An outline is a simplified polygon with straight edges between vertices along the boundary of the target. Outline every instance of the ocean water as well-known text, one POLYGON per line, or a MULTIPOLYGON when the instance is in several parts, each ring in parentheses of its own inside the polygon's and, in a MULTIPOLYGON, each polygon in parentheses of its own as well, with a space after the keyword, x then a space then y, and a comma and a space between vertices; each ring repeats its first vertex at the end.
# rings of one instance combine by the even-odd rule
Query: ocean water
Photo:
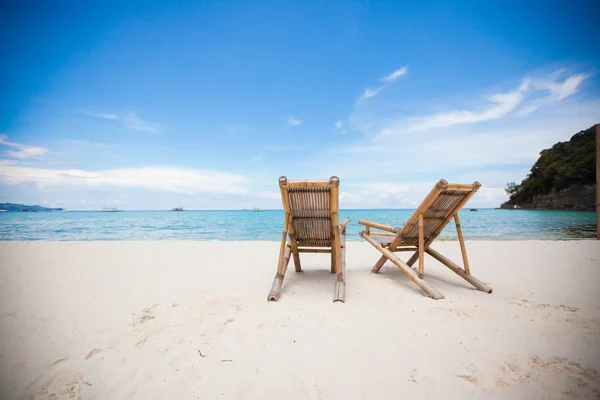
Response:
MULTIPOLYGON (((44 212, 29 213, 21 212, 0 212, 0 240, 55 240, 72 241, 95 240, 263 240, 280 241, 283 219, 283 210, 249 211, 235 211, 185 211, 181 212, 159 211, 125 211, 113 213, 90 211, 60 213, 44 212)), ((464 208, 459 214, 464 235, 467 240, 550 240, 591 239, 595 237, 596 217, 595 212, 563 211, 479 209, 476 213, 464 208)), ((349 241, 361 240, 358 234, 363 228, 357 221, 363 219, 401 227, 415 210, 340 210, 340 221, 347 217, 351 219, 347 232, 349 241)), ((456 230, 452 221, 441 234, 440 239, 456 239, 456 230)))

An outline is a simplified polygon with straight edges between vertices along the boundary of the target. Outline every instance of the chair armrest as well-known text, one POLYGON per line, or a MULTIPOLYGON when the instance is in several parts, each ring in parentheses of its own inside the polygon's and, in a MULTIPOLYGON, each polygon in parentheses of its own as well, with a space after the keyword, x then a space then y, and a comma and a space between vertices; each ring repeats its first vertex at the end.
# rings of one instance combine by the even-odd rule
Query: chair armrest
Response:
POLYGON ((348 224, 349 224, 350 220, 349 218, 346 218, 339 226, 341 232, 343 232, 345 231, 348 224))
POLYGON ((365 225, 368 228, 374 228, 378 229, 395 233, 399 233, 401 230, 401 228, 389 226, 369 221, 363 220, 358 220, 359 224, 365 225))

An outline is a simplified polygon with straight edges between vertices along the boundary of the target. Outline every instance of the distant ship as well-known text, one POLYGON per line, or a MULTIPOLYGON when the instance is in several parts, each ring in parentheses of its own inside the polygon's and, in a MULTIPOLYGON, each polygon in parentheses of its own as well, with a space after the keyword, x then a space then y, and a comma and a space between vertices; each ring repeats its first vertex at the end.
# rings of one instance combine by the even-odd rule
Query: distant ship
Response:
POLYGON ((104 208, 100 211, 103 212, 119 212, 122 210, 119 210, 115 207, 102 207, 104 208))
POLYGON ((169 211, 184 211, 183 207, 174 207, 176 208, 173 208, 169 211))
POLYGON ((471 208, 470 211, 479 211, 475 208, 471 208))

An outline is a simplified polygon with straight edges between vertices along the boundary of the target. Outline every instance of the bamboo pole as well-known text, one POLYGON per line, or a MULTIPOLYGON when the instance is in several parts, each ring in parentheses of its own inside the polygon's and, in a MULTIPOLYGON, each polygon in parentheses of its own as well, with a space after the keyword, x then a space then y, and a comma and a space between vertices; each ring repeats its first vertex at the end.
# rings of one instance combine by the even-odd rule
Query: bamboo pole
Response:
POLYGON ((341 274, 336 275, 336 281, 334 289, 334 302, 345 302, 345 276, 346 272, 345 269, 346 265, 345 261, 345 257, 346 245, 345 247, 346 238, 345 225, 342 229, 342 225, 340 225, 339 233, 341 238, 340 241, 341 247, 339 250, 341 257, 341 274))
MULTIPOLYGON (((427 209, 435 200, 441 192, 447 188, 448 182, 441 178, 434 187, 421 203, 415 212, 404 225, 402 229, 388 247, 391 252, 395 251, 397 246, 402 242, 403 236, 418 219, 418 215, 424 213, 427 209)), ((371 271, 373 273, 377 273, 386 262, 386 257, 382 256, 375 264, 371 271)), ((406 265, 412 266, 416 260, 418 254, 417 252, 406 265)))
POLYGON ((376 249, 382 253, 384 257, 392 262, 399 268, 430 297, 437 300, 445 298, 442 293, 425 281, 418 278, 417 274, 392 252, 382 246, 369 236, 361 232, 360 234, 362 238, 366 240, 373 245, 376 249))
POLYGON ((597 229, 597 240, 600 240, 600 124, 596 124, 596 209, 597 223, 596 221, 597 229))
POLYGON ((283 206, 285 212, 290 214, 290 219, 288 222, 288 226, 287 228, 289 232, 290 241, 292 252, 294 259, 295 272, 301 272, 301 266, 298 249, 295 232, 292 221, 291 214, 291 208, 289 196, 289 186, 286 176, 279 177, 279 183, 283 206))
POLYGON ((315 181, 288 181, 288 187, 294 189, 299 189, 320 188, 327 188, 331 185, 331 180, 317 180, 315 181))
POLYGON ((463 261, 465 273, 469 276, 470 272, 469 264, 466 251, 466 247, 465 245, 463 236, 458 213, 456 213, 454 217, 455 221, 456 228, 461 250, 463 261))
POLYGON ((472 191, 473 189, 473 185, 471 184, 448 184, 446 188, 446 190, 459 191, 472 191))
POLYGON ((456 264, 438 252, 431 248, 427 248, 426 252, 453 271, 472 285, 479 290, 488 293, 492 293, 492 289, 488 286, 473 276, 466 274, 466 272, 456 264))
MULTIPOLYGON (((335 267, 337 260, 337 258, 335 246, 332 246, 331 250, 331 273, 336 273, 336 269, 335 267)), ((350 221, 350 219, 346 218, 339 227, 339 228, 343 233, 345 235, 346 229, 346 227, 350 221)), ((342 256, 342 262, 346 263, 345 262, 343 254, 342 256)), ((345 245, 346 244, 341 244, 342 247, 345 247, 345 245)), ((345 243, 345 236, 344 237, 344 243, 345 243)))
POLYGON ((339 178, 332 176, 329 181, 330 197, 330 217, 331 233, 333 238, 332 253, 333 263, 332 268, 332 272, 335 271, 340 277, 341 271, 341 262, 340 229, 338 225, 339 221, 339 178))
POLYGON ((332 253, 332 249, 324 248, 300 248, 297 250, 301 253, 332 253))
POLYGON ((280 247, 280 251, 278 265, 278 273, 284 274, 284 270, 282 270, 284 264, 285 250, 286 252, 287 229, 289 222, 290 218, 290 214, 286 212, 284 216, 284 227, 283 227, 281 240, 280 247))
MULTIPOLYGON (((418 260, 419 256, 419 251, 417 248, 417 250, 409 259, 406 263, 409 267, 412 267, 414 263, 418 260)), ((426 251, 426 248, 423 249, 426 251)), ((424 247, 426 246, 425 244, 424 247)))
MULTIPOLYGON (((475 194, 481 186, 480 182, 475 181, 472 186, 473 190, 466 195, 463 199, 459 201, 452 211, 445 220, 441 223, 436 231, 431 233, 426 242, 424 248, 426 252, 426 250, 454 217, 464 206, 475 194)), ((418 258, 418 251, 407 262, 407 266, 412 266, 418 258)))
POLYGON ((364 225, 367 229, 372 228, 374 228, 390 232, 396 233, 400 232, 400 228, 390 226, 378 223, 364 220, 358 220, 359 224, 364 225))
POLYGON ((419 257, 418 276, 422 280, 424 273, 424 227, 423 216, 422 212, 419 216, 419 236, 418 253, 419 257))
POLYGON ((447 225, 454 217, 455 214, 459 212, 470 199, 474 196, 481 186, 479 182, 475 181, 472 186, 473 190, 468 193, 463 199, 459 201, 452 211, 448 216, 439 226, 437 230, 430 235, 426 244, 426 249, 432 243, 443 230, 447 225))
POLYGON ((284 262, 283 273, 277 272, 274 278, 271 289, 267 298, 269 302, 270 301, 278 301, 280 297, 282 284, 287 266, 289 262, 290 258, 291 249, 288 247, 286 247, 284 258, 284 262))
POLYGON ((336 256, 336 252, 335 245, 333 245, 330 250, 331 254, 331 264, 330 269, 331 273, 335 273, 336 271, 336 260, 337 260, 336 256))

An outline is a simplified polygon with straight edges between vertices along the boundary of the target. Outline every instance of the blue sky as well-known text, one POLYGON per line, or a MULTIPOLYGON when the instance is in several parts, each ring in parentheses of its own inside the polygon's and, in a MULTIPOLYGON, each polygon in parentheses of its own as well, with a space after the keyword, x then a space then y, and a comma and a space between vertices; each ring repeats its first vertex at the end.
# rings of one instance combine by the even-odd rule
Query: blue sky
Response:
POLYGON ((455 182, 481 181, 483 186, 471 205, 497 207, 506 197, 502 189, 507 181, 523 180, 542 149, 600 122, 599 52, 597 46, 600 28, 595 16, 600 14, 599 2, 511 1, 329 2, 113 2, 20 2, 0 4, 0 57, 0 202, 39 204, 76 210, 115 205, 124 209, 165 209, 177 206, 193 209, 281 208, 276 178, 284 174, 290 179, 323 179, 335 174, 341 178, 341 206, 345 208, 413 208, 440 177, 455 182))

